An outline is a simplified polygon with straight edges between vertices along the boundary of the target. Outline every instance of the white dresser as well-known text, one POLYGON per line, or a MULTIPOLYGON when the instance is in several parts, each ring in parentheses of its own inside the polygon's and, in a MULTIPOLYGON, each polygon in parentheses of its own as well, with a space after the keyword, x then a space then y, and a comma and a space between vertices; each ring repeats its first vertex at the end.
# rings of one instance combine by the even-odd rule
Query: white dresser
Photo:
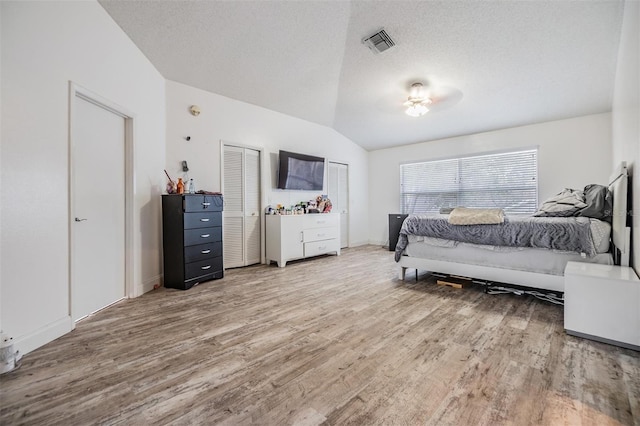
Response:
POLYGON ((565 284, 564 327, 567 333, 574 335, 617 345, 633 349, 640 350, 640 281, 634 271, 630 267, 605 265, 575 262, 569 262, 565 269, 565 284))
POLYGON ((285 215, 266 215, 266 263, 269 264, 273 261, 277 262, 279 267, 285 267, 287 261, 331 253, 340 254, 340 214, 327 214, 285 215))

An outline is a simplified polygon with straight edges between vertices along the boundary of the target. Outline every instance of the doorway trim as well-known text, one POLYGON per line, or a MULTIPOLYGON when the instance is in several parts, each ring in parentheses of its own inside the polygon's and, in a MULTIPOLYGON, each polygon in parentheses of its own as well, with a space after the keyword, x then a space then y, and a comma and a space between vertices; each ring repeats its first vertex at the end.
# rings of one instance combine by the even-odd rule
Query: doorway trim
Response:
MULTIPOLYGON (((265 151, 263 147, 260 147, 246 144, 236 143, 224 140, 220 140, 220 187, 222 192, 224 185, 224 147, 227 146, 254 150, 260 153, 260 197, 260 209, 263 209, 266 204, 266 183, 264 178, 265 174, 265 151)), ((265 231, 265 216, 262 210, 260 212, 260 252, 261 250, 260 263, 262 264, 266 264, 265 231)), ((223 224, 223 231, 224 229, 224 222, 223 224)), ((224 233, 223 235, 223 242, 224 240, 224 233)))
POLYGON ((74 271, 75 259, 74 234, 75 230, 74 223, 75 188, 74 157, 75 137, 73 127, 76 116, 76 98, 82 99, 119 116, 125 119, 125 144, 124 148, 125 156, 124 161, 125 203, 124 272, 125 298, 131 298, 135 296, 133 282, 133 230, 134 218, 133 209, 135 173, 134 168, 134 134, 135 115, 123 107, 69 80, 68 160, 68 230, 69 258, 68 267, 69 281, 68 294, 69 314, 71 321, 71 329, 75 328, 73 300, 74 290, 76 284, 74 271))
MULTIPOLYGON (((350 162, 346 161, 338 160, 333 160, 329 158, 327 161, 331 163, 343 165, 347 167, 347 188, 348 194, 350 194, 351 186, 351 179, 350 174, 351 170, 351 166, 350 162)), ((351 247, 351 206, 351 196, 349 195, 347 199, 347 214, 349 215, 348 219, 347 240, 347 248, 351 247)), ((329 175, 329 165, 328 163, 327 170, 327 182, 329 175)))

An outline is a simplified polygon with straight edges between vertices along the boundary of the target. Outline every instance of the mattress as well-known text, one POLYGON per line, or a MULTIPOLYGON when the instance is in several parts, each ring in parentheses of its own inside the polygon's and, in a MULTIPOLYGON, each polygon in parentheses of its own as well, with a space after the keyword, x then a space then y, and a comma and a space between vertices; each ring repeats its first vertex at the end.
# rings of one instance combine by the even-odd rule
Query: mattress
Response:
POLYGON ((583 256, 577 253, 534 248, 520 248, 485 246, 466 243, 459 243, 448 247, 441 245, 437 246, 424 241, 413 241, 411 237, 404 253, 411 257, 422 258, 506 269, 562 276, 566 265, 568 261, 584 262, 613 265, 613 259, 610 253, 600 253, 590 257, 583 256))

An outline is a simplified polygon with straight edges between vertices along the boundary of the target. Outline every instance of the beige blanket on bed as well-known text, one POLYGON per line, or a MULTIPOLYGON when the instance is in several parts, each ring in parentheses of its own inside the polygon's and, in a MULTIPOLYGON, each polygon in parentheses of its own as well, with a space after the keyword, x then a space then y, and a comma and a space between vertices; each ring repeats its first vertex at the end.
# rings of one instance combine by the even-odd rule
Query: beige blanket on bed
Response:
POLYGON ((456 207, 449 215, 448 223, 455 225, 466 225, 489 224, 499 224, 504 223, 504 213, 502 209, 482 209, 472 208, 456 207))

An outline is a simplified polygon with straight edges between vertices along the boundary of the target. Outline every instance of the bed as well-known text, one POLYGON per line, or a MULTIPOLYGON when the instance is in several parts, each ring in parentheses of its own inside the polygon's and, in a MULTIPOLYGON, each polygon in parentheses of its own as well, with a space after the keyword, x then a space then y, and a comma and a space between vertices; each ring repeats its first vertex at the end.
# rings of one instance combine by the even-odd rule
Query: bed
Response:
MULTIPOLYGON (((412 231, 418 228, 418 221, 430 221, 435 228, 444 227, 442 220, 446 221, 446 215, 431 215, 427 217, 408 216, 403 225, 396 251, 396 260, 400 268, 400 279, 404 280, 406 269, 424 270, 438 274, 447 274, 472 278, 482 283, 500 283, 555 292, 564 292, 564 269, 568 261, 623 265, 628 267, 630 247, 630 228, 627 224, 628 170, 623 161, 612 175, 608 187, 613 195, 613 210, 610 224, 601 220, 588 218, 557 218, 505 217, 504 224, 496 225, 452 225, 470 234, 481 228, 483 232, 492 227, 498 228, 519 225, 532 227, 531 236, 534 241, 533 247, 510 246, 509 236, 502 241, 500 234, 492 237, 493 244, 476 244, 472 237, 466 241, 438 238, 433 236, 415 235, 412 231), (559 223, 569 223, 566 228, 556 229, 552 238, 545 238, 540 229, 542 223, 551 227, 566 226, 559 223), (585 241, 585 237, 575 238, 577 233, 588 233, 591 239, 590 247, 585 241)), ((511 240, 519 239, 511 236, 511 240)))

